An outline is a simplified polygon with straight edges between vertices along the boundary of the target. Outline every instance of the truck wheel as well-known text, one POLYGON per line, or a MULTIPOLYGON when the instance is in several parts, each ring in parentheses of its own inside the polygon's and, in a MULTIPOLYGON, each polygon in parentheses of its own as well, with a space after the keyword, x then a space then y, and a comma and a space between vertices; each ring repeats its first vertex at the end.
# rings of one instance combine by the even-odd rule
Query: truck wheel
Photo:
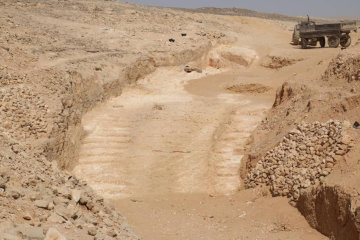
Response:
POLYGON ((346 48, 350 46, 351 44, 351 39, 350 35, 346 34, 345 34, 343 35, 342 35, 340 39, 340 43, 343 48, 346 48))
POLYGON ((337 36, 332 36, 328 37, 328 43, 330 48, 337 48, 340 44, 340 38, 337 36))
POLYGON ((326 43, 325 37, 321 37, 320 39, 319 37, 319 40, 321 48, 324 48, 326 43))
POLYGON ((299 34, 294 33, 296 32, 294 31, 292 40, 292 44, 295 45, 299 45, 300 41, 300 39, 298 35, 299 34))
POLYGON ((302 38, 301 41, 301 47, 302 49, 306 49, 307 47, 307 40, 304 38, 302 38))

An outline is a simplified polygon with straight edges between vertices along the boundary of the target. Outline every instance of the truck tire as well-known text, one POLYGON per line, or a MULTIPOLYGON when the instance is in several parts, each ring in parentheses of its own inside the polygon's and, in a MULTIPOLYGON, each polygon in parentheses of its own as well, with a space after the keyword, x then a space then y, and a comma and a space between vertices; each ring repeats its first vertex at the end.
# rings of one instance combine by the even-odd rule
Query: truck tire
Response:
POLYGON ((306 49, 307 47, 307 40, 304 38, 302 38, 301 41, 301 47, 302 49, 306 49))
POLYGON ((343 48, 346 48, 350 46, 351 44, 351 39, 350 35, 346 34, 345 34, 343 35, 342 35, 340 39, 340 43, 343 48))
POLYGON ((319 37, 319 40, 321 48, 324 48, 326 43, 325 37, 321 37, 320 39, 319 37))
POLYGON ((337 36, 332 36, 328 37, 328 44, 330 48, 337 48, 340 44, 340 38, 337 36))
POLYGON ((294 31, 292 40, 292 44, 295 45, 299 45, 300 43, 300 38, 298 33, 297 35, 295 31, 294 31))

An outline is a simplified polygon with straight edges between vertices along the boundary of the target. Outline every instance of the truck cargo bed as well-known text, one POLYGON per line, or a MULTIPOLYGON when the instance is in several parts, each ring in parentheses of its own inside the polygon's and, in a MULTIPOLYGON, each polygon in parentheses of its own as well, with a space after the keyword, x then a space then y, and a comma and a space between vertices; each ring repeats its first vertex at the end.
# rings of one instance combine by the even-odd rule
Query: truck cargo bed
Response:
POLYGON ((308 38, 325 36, 340 35, 344 33, 349 33, 352 31, 357 29, 355 21, 347 22, 331 23, 321 24, 317 24, 313 22, 310 22, 305 24, 301 24, 300 29, 300 37, 304 38, 308 38))

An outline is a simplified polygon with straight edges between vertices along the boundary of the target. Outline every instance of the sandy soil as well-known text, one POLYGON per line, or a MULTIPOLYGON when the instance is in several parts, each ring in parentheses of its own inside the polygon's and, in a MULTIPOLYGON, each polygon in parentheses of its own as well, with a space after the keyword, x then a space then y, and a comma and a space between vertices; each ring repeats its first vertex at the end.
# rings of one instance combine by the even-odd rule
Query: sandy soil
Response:
MULTIPOLYGON (((245 191, 243 180, 249 163, 255 164, 261 155, 273 148, 298 120, 324 120, 344 114, 353 121, 358 116, 356 95, 342 100, 342 91, 356 94, 356 81, 350 86, 346 82, 320 81, 330 62, 340 53, 351 53, 351 47, 347 50, 313 48, 305 50, 290 45, 293 22, 235 16, 215 15, 105 1, 17 1, 5 0, 0 3, 0 96, 1 100, 0 147, 0 235, 6 222, 11 231, 5 234, 18 234, 18 224, 25 224, 31 235, 36 230, 41 236, 51 227, 55 227, 69 239, 137 239, 137 235, 144 240, 187 239, 328 239, 309 225, 332 237, 328 230, 341 225, 331 222, 337 216, 327 204, 322 216, 312 216, 307 204, 315 202, 320 210, 323 202, 311 200, 311 193, 301 209, 306 218, 284 198, 273 198, 265 187, 245 191), (286 96, 274 107, 276 90, 286 82, 291 82, 298 86, 296 97, 286 96), (110 208, 109 202, 117 209, 110 208)), ((333 175, 329 176, 329 184, 340 182, 347 186, 357 182, 356 153, 333 175), (349 182, 343 181, 343 170, 352 174, 349 182)), ((340 59, 330 64, 337 80, 340 59)), ((346 78, 360 78, 349 74, 345 66, 346 78)), ((359 67, 350 57, 354 69, 359 67)), ((354 46, 358 36, 354 34, 354 46)))
POLYGON ((298 214, 297 210, 288 204, 288 200, 284 198, 279 198, 263 197, 261 193, 244 191, 230 196, 221 196, 215 197, 203 194, 171 194, 137 198, 130 200, 126 200, 118 201, 118 206, 139 235, 145 239, 229 239, 233 240, 252 239, 314 239, 327 239, 315 230, 310 228, 304 218, 298 214))

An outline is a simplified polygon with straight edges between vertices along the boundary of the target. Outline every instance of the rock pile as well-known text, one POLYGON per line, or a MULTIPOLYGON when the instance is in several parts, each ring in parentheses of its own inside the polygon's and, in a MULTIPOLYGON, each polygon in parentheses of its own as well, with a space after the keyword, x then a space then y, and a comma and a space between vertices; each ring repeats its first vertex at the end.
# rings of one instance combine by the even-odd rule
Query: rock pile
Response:
POLYGON ((339 82, 339 79, 345 80, 349 82, 356 81, 360 80, 360 67, 359 69, 360 61, 360 57, 359 53, 354 53, 350 54, 340 54, 330 62, 328 69, 326 71, 323 76, 323 80, 327 81, 331 80, 339 82))
POLYGON ((325 123, 315 122, 311 124, 303 123, 287 134, 279 145, 269 152, 258 162, 256 166, 247 176, 245 183, 247 188, 252 188, 258 185, 265 185, 270 186, 271 193, 275 196, 286 196, 297 202, 300 195, 300 191, 320 183, 324 178, 330 174, 335 164, 351 149, 351 141, 348 137, 344 135, 344 123, 337 121, 331 120, 325 123))
POLYGON ((25 85, 19 85, 15 86, 11 85, 6 88, 0 88, 0 118, 3 119, 2 124, 1 124, 12 137, 16 139, 40 138, 46 135, 51 130, 51 126, 45 120, 48 114, 48 107, 38 94, 35 93, 33 89, 25 85))
MULTIPOLYGON (((56 232, 50 228, 60 229, 62 235, 70 239, 138 239, 127 225, 123 217, 113 208, 104 203, 104 199, 95 194, 89 186, 67 172, 58 172, 56 164, 49 162, 41 153, 30 157, 33 161, 29 161, 29 155, 22 150, 22 146, 18 145, 5 135, 0 132, 0 141, 5 149, 0 152, 0 160, 1 164, 0 173, 0 214, 0 239, 44 239, 46 232, 49 240, 56 232), (17 146, 17 151, 11 150, 11 146, 17 146), (17 153, 19 151, 23 154, 17 153)), ((66 239, 60 237, 54 239, 66 239)))

